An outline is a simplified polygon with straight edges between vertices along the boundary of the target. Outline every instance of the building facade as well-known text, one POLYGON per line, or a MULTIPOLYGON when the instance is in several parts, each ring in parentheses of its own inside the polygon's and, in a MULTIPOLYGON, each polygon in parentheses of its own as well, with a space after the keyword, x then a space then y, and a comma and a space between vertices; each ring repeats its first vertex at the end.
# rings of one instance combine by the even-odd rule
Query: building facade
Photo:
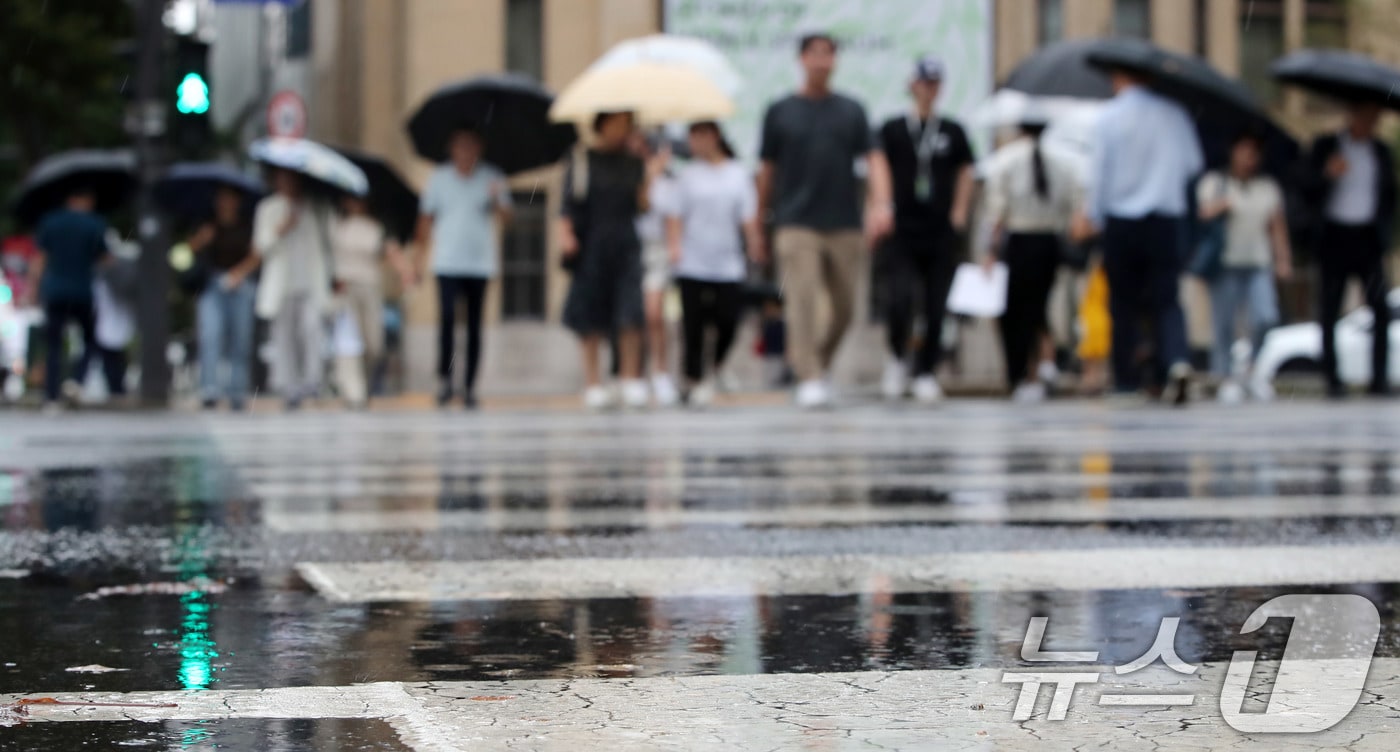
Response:
MULTIPOLYGON (((311 138, 385 155, 414 183, 422 186, 432 166, 414 156, 404 128, 408 115, 435 87, 480 73, 515 70, 535 75, 554 91, 563 88, 593 60, 621 40, 662 30, 665 0, 311 0, 304 22, 308 44, 297 70, 309 106, 311 138)), ((1400 63, 1399 0, 991 0, 993 67, 998 81, 1037 46, 1060 39, 1113 35, 1141 36, 1171 49, 1202 55, 1223 72, 1241 77, 1266 98, 1284 123, 1302 137, 1335 124, 1336 114, 1314 99, 1279 90, 1268 80, 1267 65, 1278 56, 1301 46, 1346 46, 1400 63)), ((560 268, 550 219, 557 211, 557 169, 544 169, 511 180, 518 210, 511 226, 503 228, 504 270, 488 294, 488 326, 482 385, 484 393, 560 392, 580 384, 575 341, 558 323, 569 277, 560 268)), ((426 287, 405 292, 405 350, 409 389, 424 390, 433 386, 436 296, 426 287)), ((846 381, 872 380, 882 364, 878 331, 873 323, 854 335, 841 376, 846 381)), ((990 330, 977 330, 964 342, 964 377, 994 379, 998 371, 990 330)), ((1207 336, 1200 291, 1190 291, 1194 337, 1207 336)), ((741 345, 735 352, 743 358, 749 350, 741 345)))

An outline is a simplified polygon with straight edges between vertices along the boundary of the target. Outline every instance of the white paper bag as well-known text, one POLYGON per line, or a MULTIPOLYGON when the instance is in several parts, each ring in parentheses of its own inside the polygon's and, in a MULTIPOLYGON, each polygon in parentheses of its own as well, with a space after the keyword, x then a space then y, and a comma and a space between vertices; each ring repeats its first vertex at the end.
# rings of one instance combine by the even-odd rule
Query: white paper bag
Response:
POLYGON ((1003 314, 1006 307, 1008 275, 1008 269, 1003 263, 997 263, 989 274, 980 264, 962 263, 956 271, 947 302, 947 310, 955 314, 979 318, 994 318, 1003 314))
POLYGON ((364 352, 364 345, 354 316, 348 308, 342 308, 335 316, 332 334, 332 350, 335 357, 342 358, 353 358, 362 356, 364 352))

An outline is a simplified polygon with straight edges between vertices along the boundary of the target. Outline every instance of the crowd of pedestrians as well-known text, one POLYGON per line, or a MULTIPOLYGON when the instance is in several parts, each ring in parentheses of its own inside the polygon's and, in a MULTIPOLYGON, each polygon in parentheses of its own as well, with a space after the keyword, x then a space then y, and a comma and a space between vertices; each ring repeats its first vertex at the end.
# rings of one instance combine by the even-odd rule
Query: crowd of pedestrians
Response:
MULTIPOLYGON (((640 129, 631 111, 597 113, 587 143, 566 156, 556 237, 571 280, 562 321, 579 338, 585 405, 592 409, 711 403, 750 300, 753 275, 772 272, 781 296, 764 301, 759 351, 791 370, 796 405, 815 409, 833 403, 832 369, 876 253, 888 355, 880 388, 886 398, 933 404, 945 398, 938 377, 949 294, 967 246, 990 278, 1005 270, 1006 302, 998 321, 1007 390, 1018 401, 1041 401, 1058 373, 1047 308, 1068 249, 1094 246, 1079 307, 1079 354, 1084 392, 1140 395, 1150 386, 1165 403, 1184 404, 1195 381, 1178 281, 1187 270, 1208 280, 1213 318, 1210 369, 1223 402, 1270 398, 1268 384, 1249 377, 1250 362, 1280 317, 1275 283, 1293 275, 1286 188, 1264 170, 1264 136, 1247 129, 1234 134, 1225 164, 1208 171, 1196 126, 1183 107, 1125 68, 1111 71, 1114 94, 1097 119, 1088 175, 1042 142, 1049 118, 1028 110, 978 183, 978 154, 962 125, 937 109, 947 68, 934 56, 917 60, 908 79, 910 109, 872 128, 862 103, 831 88, 839 46, 830 34, 809 34, 800 40, 801 86, 770 105, 762 120, 756 176, 738 159, 717 122, 690 123, 681 161, 664 137, 640 129), (681 306, 679 379, 672 379, 666 303, 674 286, 681 306), (608 386, 604 347, 611 350, 616 387, 608 386), (974 232, 979 216, 990 231, 974 232)), ((362 197, 344 197, 334 208, 294 169, 270 169, 271 194, 252 205, 232 187, 215 194, 210 217, 187 238, 207 275, 198 292, 199 393, 205 407, 248 405, 256 317, 270 322, 272 382, 291 410, 322 393, 328 348, 337 352, 335 390, 353 407, 365 407, 384 352, 384 261, 408 287, 433 273, 439 313, 437 404, 476 407, 486 290, 498 271, 498 231, 513 209, 505 173, 485 160, 485 134, 463 125, 447 136, 446 160, 433 171, 423 194, 412 250, 400 247, 362 197), (356 348, 327 347, 327 313, 356 334, 356 348), (456 325, 465 308, 465 357, 456 358, 456 325)), ((1378 107, 1358 103, 1342 132, 1319 138, 1306 161, 1300 194, 1317 213, 1323 370, 1331 393, 1342 394, 1333 333, 1347 281, 1357 278, 1374 313, 1371 392, 1389 393, 1385 256, 1397 190, 1391 153, 1377 137, 1378 107)), ((73 377, 80 379, 97 347, 94 305, 97 271, 110 262, 106 225, 94 211, 92 193, 80 187, 37 226, 41 258, 31 269, 48 318, 46 400, 59 400, 65 380, 63 331, 76 323, 85 343, 73 377)))

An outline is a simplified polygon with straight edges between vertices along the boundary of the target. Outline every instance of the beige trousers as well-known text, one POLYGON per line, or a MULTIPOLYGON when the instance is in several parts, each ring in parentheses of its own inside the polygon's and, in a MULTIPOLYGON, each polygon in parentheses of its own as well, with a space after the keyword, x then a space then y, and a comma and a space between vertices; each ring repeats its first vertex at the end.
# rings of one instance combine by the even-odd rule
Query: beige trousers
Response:
POLYGON ((822 232, 801 227, 783 227, 776 230, 774 244, 780 267, 787 334, 787 351, 789 363, 797 378, 802 381, 820 378, 829 370, 854 314, 861 273, 865 268, 865 251, 861 232, 854 230, 822 232), (824 297, 830 315, 822 317, 824 297))

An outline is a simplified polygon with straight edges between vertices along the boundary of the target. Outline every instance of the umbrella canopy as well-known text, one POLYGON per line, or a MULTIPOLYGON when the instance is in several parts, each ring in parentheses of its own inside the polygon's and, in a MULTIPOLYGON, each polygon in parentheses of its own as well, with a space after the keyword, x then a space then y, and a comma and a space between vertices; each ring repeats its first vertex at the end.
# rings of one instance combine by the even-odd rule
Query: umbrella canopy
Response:
POLYGON ((667 34, 657 34, 629 40, 617 44, 590 66, 590 70, 602 70, 632 66, 641 63, 651 63, 691 68, 708 79, 728 96, 735 97, 743 87, 742 79, 722 52, 709 42, 697 38, 667 34))
MULTIPOLYGON (((1073 103, 1089 99, 1107 99, 1114 95, 1107 69, 1124 68, 1142 74, 1153 89, 1182 103, 1195 119, 1208 166, 1217 167, 1228 161, 1229 145, 1237 134, 1252 129, 1264 134, 1266 168, 1278 178, 1290 175, 1299 151, 1298 144, 1270 118, 1245 85, 1224 76, 1198 58, 1166 51, 1140 39, 1092 39, 1060 42, 1046 46, 1015 68, 1006 80, 1005 87, 1033 96, 1036 101, 1050 106, 1051 118, 1075 108, 1073 103)), ((1062 129, 1056 137, 1067 137, 1070 133, 1062 129)), ((1082 121, 1082 127, 1092 128, 1090 121, 1082 121)), ((1004 103, 995 106, 1015 111, 1004 103)), ((991 104, 988 112, 998 112, 991 104)))
POLYGON ((1090 65, 1106 70, 1123 69, 1143 76, 1151 88, 1163 95, 1176 100, 1198 120, 1248 126, 1269 122, 1268 116, 1248 88, 1241 82, 1228 78, 1199 58, 1168 51, 1141 39, 1117 38, 1097 40, 1087 47, 1087 59, 1090 65))
POLYGON ((265 190, 260 180, 250 176, 233 166, 222 162, 183 162, 171 166, 154 187, 154 197, 158 204, 167 211, 185 218, 204 219, 212 216, 215 193, 222 188, 230 188, 242 194, 245 209, 249 211, 264 194, 265 190))
POLYGON ((528 76, 509 73, 483 76, 443 87, 430 96, 408 121, 407 127, 417 153, 430 161, 443 162, 448 159, 448 140, 455 128, 470 127, 481 133, 485 144, 483 159, 510 175, 558 162, 578 138, 573 125, 550 122, 549 110, 554 98, 548 90, 528 76))
POLYGON ((96 211, 107 212, 120 208, 134 193, 136 186, 136 165, 133 153, 129 150, 74 150, 53 155, 43 160, 30 171, 14 196, 12 206, 14 216, 22 225, 33 226, 47 212, 63 204, 71 193, 79 187, 90 188, 95 192, 97 201, 96 211))
POLYGON ((692 68, 681 65, 654 63, 640 63, 630 66, 588 70, 566 88, 551 108, 550 117, 557 121, 587 122, 602 112, 632 111, 641 123, 654 125, 677 121, 723 120, 733 114, 735 107, 732 99, 704 75, 692 68))
POLYGON ((338 147, 338 152, 362 170, 367 177, 369 185, 368 196, 370 212, 383 223, 388 233, 406 243, 412 238, 419 211, 419 197, 394 167, 384 160, 375 156, 338 147))
POLYGON ((1043 47, 1016 66, 1004 81, 1003 87, 1041 97, 1062 97, 1082 99, 1106 99, 1113 95, 1111 83, 1103 72, 1089 63, 1089 55, 1101 41, 1092 39, 1056 42, 1043 47))
POLYGON ((368 192, 368 181, 363 171, 353 163, 331 148, 309 140, 289 138, 256 139, 249 147, 249 154, 252 159, 269 166, 290 170, 310 179, 317 187, 364 197, 368 192))
POLYGON ((1382 64, 1365 56, 1347 51, 1326 49, 1303 49, 1278 60, 1271 66, 1272 75, 1282 82, 1299 86, 1321 94, 1345 101, 1375 103, 1394 110, 1400 110, 1400 70, 1382 64))

